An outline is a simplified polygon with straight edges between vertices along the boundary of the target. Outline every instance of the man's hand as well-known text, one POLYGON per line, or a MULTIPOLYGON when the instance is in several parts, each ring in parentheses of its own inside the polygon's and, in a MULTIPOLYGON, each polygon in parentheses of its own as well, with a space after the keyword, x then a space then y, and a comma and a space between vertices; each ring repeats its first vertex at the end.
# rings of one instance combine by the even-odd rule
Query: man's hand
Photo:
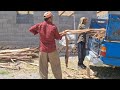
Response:
POLYGON ((63 32, 67 33, 68 32, 72 32, 72 30, 66 30, 63 32))
POLYGON ((63 31, 59 33, 61 36, 65 36, 66 35, 66 31, 63 31))

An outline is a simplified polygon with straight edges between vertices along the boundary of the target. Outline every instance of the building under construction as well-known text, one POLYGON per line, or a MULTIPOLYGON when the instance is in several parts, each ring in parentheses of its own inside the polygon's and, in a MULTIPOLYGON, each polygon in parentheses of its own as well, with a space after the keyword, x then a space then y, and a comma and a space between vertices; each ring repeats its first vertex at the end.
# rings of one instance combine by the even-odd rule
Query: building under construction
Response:
MULTIPOLYGON (((46 11, 0 11, 0 48, 18 48, 33 47, 37 47, 39 44, 38 39, 40 38, 37 36, 33 36, 28 30, 31 26, 35 24, 43 21, 43 13, 46 11)), ((90 21, 91 18, 97 18, 96 11, 52 11, 52 12, 54 15, 54 22, 57 26, 60 32, 66 29, 77 29, 77 28, 79 21, 80 17, 88 17, 90 21)))

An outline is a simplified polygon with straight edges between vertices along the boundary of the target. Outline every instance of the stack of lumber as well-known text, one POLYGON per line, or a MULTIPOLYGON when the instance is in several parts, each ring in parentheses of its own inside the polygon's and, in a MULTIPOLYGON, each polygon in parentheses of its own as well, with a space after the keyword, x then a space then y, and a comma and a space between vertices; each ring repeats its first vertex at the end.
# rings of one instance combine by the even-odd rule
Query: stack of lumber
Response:
POLYGON ((99 39, 100 39, 104 38, 105 34, 105 31, 101 31, 97 32, 94 36, 95 37, 99 39))
POLYGON ((105 36, 105 31, 95 31, 97 32, 93 32, 92 31, 91 36, 100 40, 102 40, 105 36))
POLYGON ((0 60, 20 60, 24 61, 24 60, 28 61, 32 59, 33 58, 35 58, 39 56, 35 53, 38 51, 38 48, 24 48, 22 49, 11 49, 13 50, 8 49, 4 50, 0 50, 0 60))

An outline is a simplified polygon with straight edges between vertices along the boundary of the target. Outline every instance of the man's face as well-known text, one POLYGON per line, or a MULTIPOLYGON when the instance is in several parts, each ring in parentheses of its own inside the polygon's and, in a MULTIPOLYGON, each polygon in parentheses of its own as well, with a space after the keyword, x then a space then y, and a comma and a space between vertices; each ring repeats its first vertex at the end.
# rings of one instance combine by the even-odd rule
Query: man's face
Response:
POLYGON ((51 21, 53 21, 53 16, 51 16, 51 21))
POLYGON ((53 16, 48 19, 50 20, 48 21, 53 22, 53 16))
POLYGON ((85 24, 89 23, 88 22, 88 19, 84 19, 83 22, 85 24))

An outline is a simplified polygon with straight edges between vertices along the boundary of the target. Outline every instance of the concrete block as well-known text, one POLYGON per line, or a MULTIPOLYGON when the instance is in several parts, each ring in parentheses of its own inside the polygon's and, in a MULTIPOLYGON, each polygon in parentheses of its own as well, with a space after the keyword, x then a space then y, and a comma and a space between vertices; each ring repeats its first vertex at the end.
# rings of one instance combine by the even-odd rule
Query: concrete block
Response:
POLYGON ((4 14, 11 15, 16 15, 16 11, 0 11, 0 14, 4 14))

